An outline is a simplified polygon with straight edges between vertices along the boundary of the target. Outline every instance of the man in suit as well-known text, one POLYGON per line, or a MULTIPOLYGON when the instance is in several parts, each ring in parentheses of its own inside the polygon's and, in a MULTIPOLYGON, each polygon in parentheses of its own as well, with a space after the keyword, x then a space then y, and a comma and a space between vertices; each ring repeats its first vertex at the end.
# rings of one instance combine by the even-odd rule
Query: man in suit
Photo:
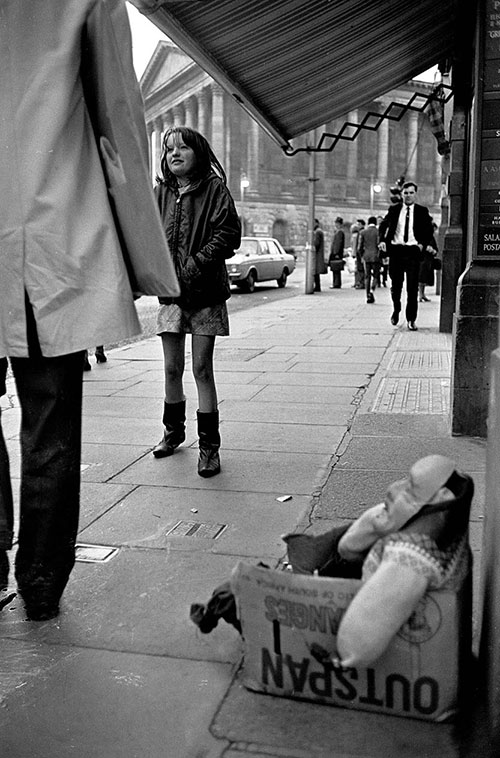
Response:
POLYGON ((414 182, 406 182, 402 189, 402 202, 391 206, 379 227, 379 245, 381 252, 389 254, 389 274, 391 278, 391 295, 393 303, 392 324, 397 325, 401 308, 401 296, 404 279, 406 275, 406 314, 407 326, 410 331, 416 331, 417 327, 415 323, 418 309, 418 288, 419 270, 424 251, 432 245, 433 232, 432 219, 427 208, 415 202, 418 188, 414 182))

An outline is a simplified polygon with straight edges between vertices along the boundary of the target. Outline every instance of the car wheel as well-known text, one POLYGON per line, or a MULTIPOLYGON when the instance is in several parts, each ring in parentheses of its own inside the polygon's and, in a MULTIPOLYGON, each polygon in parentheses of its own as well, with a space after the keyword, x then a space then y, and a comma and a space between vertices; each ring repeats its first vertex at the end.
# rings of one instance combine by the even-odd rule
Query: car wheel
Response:
POLYGON ((246 277, 245 288, 248 292, 253 292, 255 288, 256 274, 252 271, 250 271, 246 277))
POLYGON ((279 288, 283 288, 286 286, 288 275, 288 270, 284 269, 281 275, 277 280, 277 283, 279 288))

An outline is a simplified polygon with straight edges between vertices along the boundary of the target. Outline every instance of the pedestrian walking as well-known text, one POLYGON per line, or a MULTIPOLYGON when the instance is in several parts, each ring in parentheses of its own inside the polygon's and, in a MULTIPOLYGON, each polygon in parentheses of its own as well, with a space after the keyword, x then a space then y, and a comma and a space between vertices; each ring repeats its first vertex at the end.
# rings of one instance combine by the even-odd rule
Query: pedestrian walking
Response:
POLYGON ((338 216, 335 220, 335 229, 331 244, 328 264, 332 272, 332 282, 331 289, 340 288, 342 287, 341 273, 344 267, 344 258, 345 234, 343 228, 343 218, 338 216))
POLYGON ((379 227, 380 250, 389 254, 389 275, 391 279, 391 294, 393 305, 393 312, 391 316, 391 322, 394 326, 398 324, 401 307, 401 296, 404 281, 406 277, 406 311, 407 328, 411 331, 417 331, 416 321, 418 309, 418 293, 419 271, 424 249, 432 248, 433 230, 431 217, 427 208, 415 202, 418 186, 412 181, 404 183, 402 190, 403 204, 397 203, 390 207, 379 227))
POLYGON ((372 216, 368 218, 368 226, 359 232, 358 252, 364 266, 364 275, 367 303, 374 303, 375 299, 373 291, 377 286, 379 278, 379 271, 380 267, 378 241, 378 231, 376 223, 376 217, 372 216))
POLYGON ((185 125, 169 128, 164 136, 160 175, 157 182, 156 193, 161 215, 181 287, 180 298, 160 298, 157 327, 163 346, 165 378, 165 392, 163 413, 164 435, 152 453, 157 458, 170 456, 185 439, 186 404, 183 387, 186 334, 191 334, 192 354, 192 367, 198 394, 197 424, 199 441, 198 475, 209 478, 220 472, 220 441, 218 404, 213 365, 213 355, 216 336, 229 336, 229 325, 226 301, 231 296, 226 261, 240 245, 241 227, 233 200, 227 188, 225 172, 204 136, 185 125))
MULTIPOLYGON (((75 561, 75 544, 79 521, 83 363, 86 346, 128 339, 141 333, 116 216, 111 211, 108 183, 98 148, 106 138, 97 126, 95 104, 106 108, 106 123, 117 142, 106 146, 114 149, 122 184, 132 176, 141 196, 135 211, 153 228, 156 223, 162 238, 143 238, 142 257, 152 247, 161 260, 170 259, 149 179, 147 141, 142 98, 133 67, 130 33, 125 5, 118 0, 46 0, 42 3, 18 0, 2 4, 0 22, 2 78, 2 118, 0 122, 0 178, 3 199, 0 209, 0 233, 3 241, 0 269, 0 395, 5 394, 7 370, 10 363, 22 412, 20 433, 21 463, 18 544, 15 560, 15 579, 29 620, 38 621, 54 618, 75 561), (117 146, 125 133, 136 153, 119 152, 117 146), (103 68, 92 54, 105 49, 108 63, 103 68), (98 91, 99 83, 112 81, 112 86, 98 91)), ((0 593, 9 588, 9 552, 13 544, 13 500, 8 451, 0 425, 0 593)))
POLYGON ((366 228, 366 223, 364 219, 357 219, 356 223, 351 228, 352 253, 356 261, 354 288, 359 289, 365 289, 365 272, 363 260, 360 254, 359 245, 361 232, 366 228))
POLYGON ((314 252, 315 256, 314 261, 314 291, 317 292, 321 291, 321 283, 320 276, 327 273, 327 268, 324 255, 324 232, 319 220, 315 218, 314 225, 314 252))

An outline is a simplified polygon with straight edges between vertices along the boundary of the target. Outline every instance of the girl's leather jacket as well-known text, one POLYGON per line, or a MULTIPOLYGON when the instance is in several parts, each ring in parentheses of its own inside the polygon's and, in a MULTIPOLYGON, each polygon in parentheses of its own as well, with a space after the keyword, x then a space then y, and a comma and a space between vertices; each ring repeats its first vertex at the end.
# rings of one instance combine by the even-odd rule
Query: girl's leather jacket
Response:
POLYGON ((180 297, 172 298, 159 297, 161 304, 176 303, 185 308, 201 308, 222 303, 230 297, 230 287, 225 260, 233 256, 241 241, 241 226, 233 200, 225 184, 214 172, 181 194, 163 182, 157 184, 155 191, 171 254, 173 258, 181 290, 180 297))

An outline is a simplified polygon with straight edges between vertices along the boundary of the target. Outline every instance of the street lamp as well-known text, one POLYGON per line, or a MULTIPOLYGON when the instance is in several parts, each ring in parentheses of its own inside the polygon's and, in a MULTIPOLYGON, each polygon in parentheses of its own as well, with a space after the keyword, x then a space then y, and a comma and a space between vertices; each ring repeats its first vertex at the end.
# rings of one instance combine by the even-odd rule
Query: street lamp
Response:
POLYGON ((374 195, 381 193, 382 189, 382 185, 377 182, 374 183, 372 175, 370 182, 370 212, 373 216, 374 204, 374 195))
POLYGON ((242 203, 244 200, 245 190, 249 187, 250 183, 246 175, 242 173, 240 181, 240 199, 242 203))

